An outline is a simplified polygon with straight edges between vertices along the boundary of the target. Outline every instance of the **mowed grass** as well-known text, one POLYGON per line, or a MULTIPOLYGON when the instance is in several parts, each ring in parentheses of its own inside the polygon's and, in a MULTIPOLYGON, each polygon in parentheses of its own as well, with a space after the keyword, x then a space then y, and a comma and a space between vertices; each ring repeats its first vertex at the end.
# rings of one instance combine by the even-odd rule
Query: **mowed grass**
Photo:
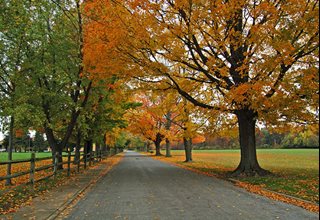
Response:
MULTIPOLYGON (((20 152, 18 153, 14 152, 12 156, 12 159, 15 160, 30 159, 31 157, 31 153, 29 152, 20 152)), ((41 158, 53 156, 51 152, 38 152, 40 153, 36 153, 36 158, 41 158)), ((8 161, 8 153, 4 152, 1 152, 0 155, 0 162, 8 161)))
MULTIPOLYGON (((259 149, 257 153, 259 163, 263 168, 271 171, 274 175, 265 177, 242 177, 236 178, 240 181, 262 186, 263 188, 298 197, 312 202, 319 203, 319 149, 259 149)), ((189 163, 183 163, 184 157, 184 150, 173 150, 172 153, 173 157, 165 159, 171 162, 177 163, 206 172, 226 177, 228 173, 236 168, 240 160, 240 150, 193 150, 193 162, 189 163)))

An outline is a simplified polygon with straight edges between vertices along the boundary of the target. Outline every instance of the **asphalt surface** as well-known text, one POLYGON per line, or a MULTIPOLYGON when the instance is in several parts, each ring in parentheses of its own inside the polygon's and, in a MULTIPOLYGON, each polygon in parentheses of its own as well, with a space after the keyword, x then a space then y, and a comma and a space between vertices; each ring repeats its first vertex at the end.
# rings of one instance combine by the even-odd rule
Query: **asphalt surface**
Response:
POLYGON ((105 176, 89 191, 85 197, 74 206, 67 219, 92 219, 96 220, 101 219, 111 219, 162 220, 166 219, 171 220, 182 220, 197 219, 201 220, 210 219, 210 220, 229 219, 236 220, 247 219, 286 219, 290 220, 315 219, 319 219, 319 215, 295 206, 272 200, 258 195, 252 194, 225 181, 195 173, 178 167, 161 162, 134 152, 127 152, 123 160, 112 170, 105 176))

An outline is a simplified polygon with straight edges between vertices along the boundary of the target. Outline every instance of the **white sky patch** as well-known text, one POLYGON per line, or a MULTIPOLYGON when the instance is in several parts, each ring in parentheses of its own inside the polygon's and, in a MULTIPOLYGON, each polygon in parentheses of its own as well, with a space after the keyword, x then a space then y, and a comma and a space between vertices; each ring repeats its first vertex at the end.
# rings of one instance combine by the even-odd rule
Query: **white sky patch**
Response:
POLYGON ((3 133, 0 131, 0 141, 3 141, 5 137, 3 133))

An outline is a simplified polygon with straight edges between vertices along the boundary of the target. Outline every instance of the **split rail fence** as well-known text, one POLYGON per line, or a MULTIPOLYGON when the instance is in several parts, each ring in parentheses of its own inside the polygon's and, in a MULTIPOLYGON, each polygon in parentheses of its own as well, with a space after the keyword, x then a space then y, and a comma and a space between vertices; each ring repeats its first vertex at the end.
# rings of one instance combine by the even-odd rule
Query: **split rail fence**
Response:
MULTIPOLYGON (((47 179, 51 177, 55 177, 58 173, 66 170, 67 176, 70 176, 71 171, 74 170, 79 173, 82 166, 83 169, 87 169, 88 166, 92 166, 94 163, 101 162, 106 156, 107 158, 108 153, 100 150, 101 151, 93 151, 87 154, 81 153, 79 159, 75 159, 76 155, 69 152, 65 152, 67 153, 62 155, 62 158, 66 158, 61 162, 59 162, 59 154, 57 153, 53 161, 53 156, 48 157, 36 158, 36 153, 34 152, 31 153, 31 158, 29 159, 15 160, 0 162, 0 166, 7 166, 7 176, 0 176, 0 181, 6 181, 6 185, 10 185, 12 179, 23 176, 29 175, 28 181, 24 183, 18 185, 14 187, 16 187, 21 185, 30 184, 34 185, 34 183, 47 179), (29 170, 28 168, 21 172, 11 173, 11 166, 14 164, 19 164, 24 162, 24 165, 29 162, 29 170), (48 175, 37 179, 35 177, 36 172, 47 170, 52 172, 48 172, 48 175), (39 161, 46 161, 44 160, 50 161, 51 159, 51 163, 36 168, 36 162, 39 161), (62 165, 67 165, 67 169, 59 169, 57 168, 62 165)), ((8 188, 9 189, 0 190, 0 195, 12 189, 12 187, 8 188)))

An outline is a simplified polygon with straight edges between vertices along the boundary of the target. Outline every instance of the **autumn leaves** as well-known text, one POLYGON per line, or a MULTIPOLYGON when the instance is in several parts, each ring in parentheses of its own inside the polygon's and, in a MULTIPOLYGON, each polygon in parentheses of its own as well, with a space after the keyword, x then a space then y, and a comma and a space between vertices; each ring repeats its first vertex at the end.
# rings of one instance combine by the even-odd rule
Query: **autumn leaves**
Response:
MULTIPOLYGON (((91 62, 92 66, 100 71, 93 75, 100 77, 113 74, 125 78, 144 90, 159 90, 164 94, 176 90, 176 95, 201 108, 213 109, 206 114, 222 115, 226 118, 238 121, 242 159, 236 173, 264 174, 256 159, 255 132, 255 125, 258 119, 261 123, 277 126, 282 123, 311 122, 317 121, 317 116, 313 114, 316 110, 318 103, 318 98, 311 95, 318 92, 318 83, 307 85, 303 84, 305 77, 311 77, 318 82, 317 69, 314 64, 317 63, 318 46, 318 3, 313 1, 297 1, 293 0, 282 2, 248 1, 166 1, 111 1, 103 0, 88 2, 85 7, 96 16, 87 23, 88 33, 87 45, 91 60, 103 57, 104 62, 91 62), (132 80, 132 76, 140 81, 132 80)), ((207 122, 207 130, 213 125, 207 122)))
MULTIPOLYGON (((156 1, 142 0, 118 1, 100 0, 79 2, 70 0, 63 3, 51 3, 39 1, 13 5, 20 13, 21 19, 32 25, 27 28, 18 26, 3 18, 12 29, 2 28, 1 32, 11 33, 14 39, 21 39, 21 48, 13 39, 3 43, 5 48, 12 48, 8 42, 23 52, 14 69, 16 59, 14 50, 8 50, 4 60, 10 62, 10 66, 3 68, 11 77, 5 77, 1 85, 13 83, 19 86, 17 92, 11 92, 2 103, 9 103, 11 107, 6 110, 6 116, 20 117, 25 111, 17 101, 26 100, 36 116, 29 124, 36 127, 44 127, 49 142, 52 148, 60 152, 74 136, 74 129, 83 134, 84 141, 97 141, 101 144, 105 143, 105 137, 97 133, 117 133, 114 127, 125 127, 126 123, 121 119, 125 112, 133 106, 125 102, 133 103, 148 96, 149 102, 165 98, 170 105, 159 103, 158 110, 142 110, 138 113, 145 123, 153 118, 161 119, 163 130, 159 133, 163 142, 167 138, 172 139, 176 136, 174 130, 183 130, 181 138, 193 138, 197 132, 204 132, 193 128, 201 126, 203 130, 222 129, 234 124, 238 125, 242 158, 236 174, 245 173, 249 175, 266 173, 260 168, 256 157, 255 132, 256 123, 275 127, 279 126, 316 123, 318 119, 317 111, 318 107, 318 51, 318 5, 316 1, 245 1, 160 0, 156 1), (170 127, 164 118, 169 112, 179 115, 184 115, 183 124, 176 125, 172 121, 170 127), (29 90, 18 80, 20 75, 26 83, 29 90), (132 90, 138 97, 130 96, 132 90), (148 111, 153 113, 146 117, 148 111), (184 109, 178 106, 189 106, 184 109), (59 114, 62 110, 67 114, 59 114), (34 17, 27 16, 32 13, 34 17), (40 8, 46 8, 45 12, 40 8)), ((144 124, 135 118, 130 126, 144 124)), ((146 133, 154 133, 158 128, 154 126, 146 133)))

